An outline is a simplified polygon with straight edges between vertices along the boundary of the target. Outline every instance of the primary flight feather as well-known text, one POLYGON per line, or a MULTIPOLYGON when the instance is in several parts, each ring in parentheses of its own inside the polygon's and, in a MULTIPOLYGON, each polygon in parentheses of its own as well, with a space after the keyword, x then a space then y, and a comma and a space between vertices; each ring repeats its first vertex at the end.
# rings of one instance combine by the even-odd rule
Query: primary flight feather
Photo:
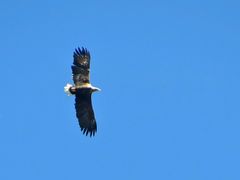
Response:
POLYGON ((89 76, 90 70, 90 59, 91 59, 89 51, 85 48, 81 47, 83 48, 79 48, 75 49, 75 51, 73 55, 73 65, 71 66, 72 70, 74 85, 68 84, 64 87, 64 91, 69 95, 75 95, 75 103, 76 115, 82 132, 87 135, 94 136, 97 130, 97 126, 93 109, 92 104, 91 96, 93 92, 100 91, 100 89, 91 85, 89 76))

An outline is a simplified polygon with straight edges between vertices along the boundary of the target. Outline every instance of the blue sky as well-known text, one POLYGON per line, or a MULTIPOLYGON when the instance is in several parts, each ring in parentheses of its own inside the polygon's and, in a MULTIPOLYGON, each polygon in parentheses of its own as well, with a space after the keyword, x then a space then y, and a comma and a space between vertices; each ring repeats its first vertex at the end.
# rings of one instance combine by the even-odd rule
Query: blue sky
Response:
POLYGON ((240 130, 239 96, 240 58, 240 20, 239 1, 215 1, 173 1, 157 1, 151 0, 129 1, 125 0, 119 1, 101 0, 103 1, 52 0, 32 1, 28 0, 18 1, 0 1, 0 44, 1 54, 0 79, 1 83, 0 122, 0 179, 9 180, 21 179, 25 180, 108 179, 121 180, 125 179, 134 180, 156 179, 173 180, 213 180, 240 179, 240 130), (93 103, 99 131, 94 138, 85 137, 81 133, 75 116, 74 97, 67 97, 63 91, 63 87, 67 82, 71 82, 71 68, 73 49, 81 45, 89 49, 92 57, 91 72, 91 83, 103 91, 93 95, 93 103))

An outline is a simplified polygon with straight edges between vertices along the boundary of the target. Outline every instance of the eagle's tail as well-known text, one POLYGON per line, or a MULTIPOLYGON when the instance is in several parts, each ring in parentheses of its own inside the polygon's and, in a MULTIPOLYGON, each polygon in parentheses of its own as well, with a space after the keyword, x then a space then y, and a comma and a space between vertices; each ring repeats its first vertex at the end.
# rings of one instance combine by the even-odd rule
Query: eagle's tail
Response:
POLYGON ((64 91, 68 96, 73 95, 70 90, 71 86, 72 87, 74 86, 70 84, 66 84, 65 88, 64 86, 64 91))

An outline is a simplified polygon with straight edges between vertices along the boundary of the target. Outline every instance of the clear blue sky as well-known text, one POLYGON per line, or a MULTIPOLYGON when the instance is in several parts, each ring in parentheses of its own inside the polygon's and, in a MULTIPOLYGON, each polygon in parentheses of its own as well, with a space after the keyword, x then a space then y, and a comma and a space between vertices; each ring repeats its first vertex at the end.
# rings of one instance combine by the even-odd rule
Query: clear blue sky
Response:
POLYGON ((240 174, 240 80, 240 2, 228 0, 177 1, 137 0, 133 1, 123 0, 119 1, 101 0, 86 1, 76 0, 48 0, 36 1, 20 0, 0 1, 0 80, 1 84, 0 119, 0 180, 66 180, 70 179, 139 180, 153 179, 174 180, 240 180, 240 174), (67 81, 72 83, 71 68, 73 49, 81 45, 89 49, 92 57, 91 72, 91 83, 103 91, 93 95, 93 103, 99 131, 93 139, 82 135, 75 116, 74 97, 67 97, 62 90, 67 81))

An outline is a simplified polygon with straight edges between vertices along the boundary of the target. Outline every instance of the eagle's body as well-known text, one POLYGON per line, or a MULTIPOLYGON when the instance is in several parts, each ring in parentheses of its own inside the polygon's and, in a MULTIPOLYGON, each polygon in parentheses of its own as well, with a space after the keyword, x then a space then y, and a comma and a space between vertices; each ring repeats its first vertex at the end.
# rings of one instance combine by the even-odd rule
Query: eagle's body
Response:
POLYGON ((73 80, 75 85, 73 86, 69 84, 68 84, 64 87, 64 91, 69 95, 75 95, 75 103, 76 115, 78 119, 80 127, 84 135, 86 132, 86 135, 90 134, 90 136, 94 136, 97 130, 97 127, 94 112, 92 106, 91 96, 93 92, 98 91, 100 91, 100 89, 92 86, 90 83, 89 75, 90 69, 90 54, 87 49, 83 48, 81 49, 79 48, 75 50, 74 55, 74 59, 72 67, 73 80))

